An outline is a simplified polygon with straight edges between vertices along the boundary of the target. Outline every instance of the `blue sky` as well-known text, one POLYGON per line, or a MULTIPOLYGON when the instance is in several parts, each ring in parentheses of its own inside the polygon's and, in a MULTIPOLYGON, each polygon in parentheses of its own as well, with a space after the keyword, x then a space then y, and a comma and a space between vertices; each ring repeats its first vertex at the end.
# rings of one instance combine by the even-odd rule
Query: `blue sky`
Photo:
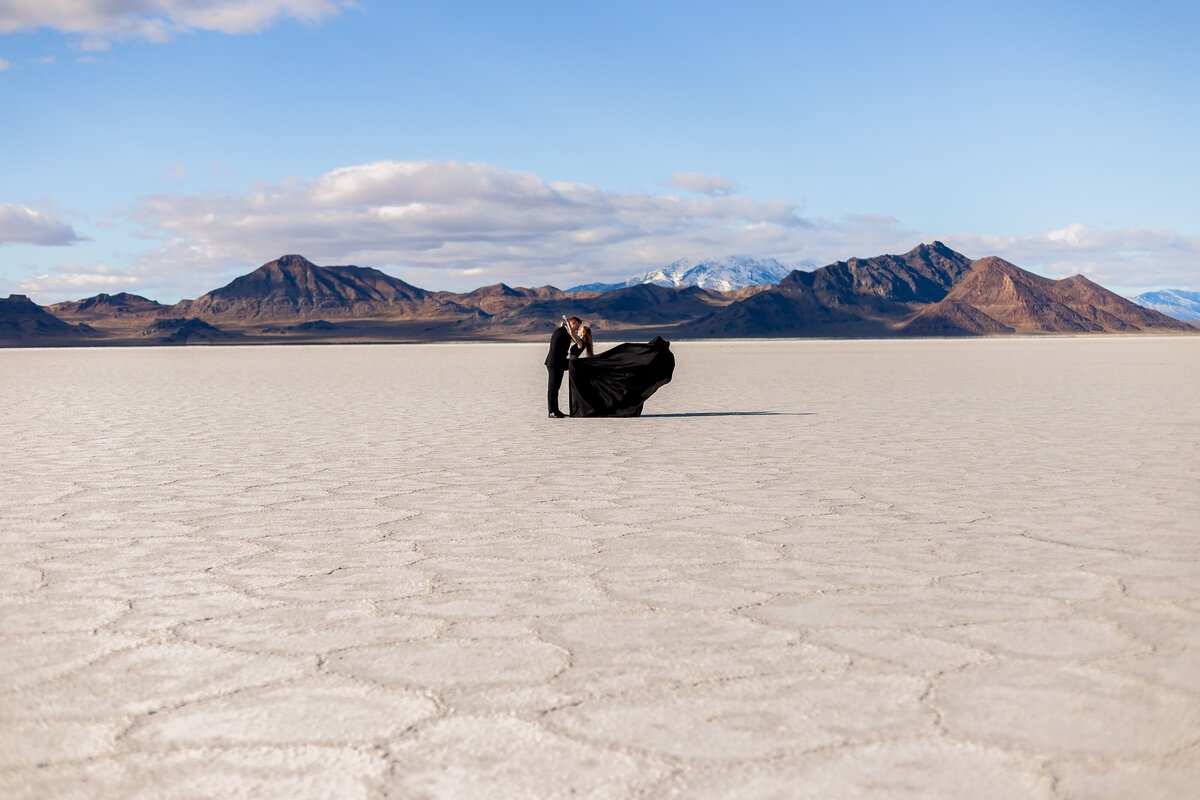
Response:
POLYGON ((496 282, 559 286, 624 277, 674 260, 741 254, 815 265, 907 249, 937 238, 972 257, 996 255, 1051 278, 1081 273, 1117 291, 1200 287, 1200 157, 1200 11, 1195 3, 545 2, 419 4, 326 0, 0 0, 0 294, 23 293, 42 303, 126 290, 165 302, 194 297, 285 253, 301 253, 317 263, 374 266, 425 288, 463 290, 496 282))

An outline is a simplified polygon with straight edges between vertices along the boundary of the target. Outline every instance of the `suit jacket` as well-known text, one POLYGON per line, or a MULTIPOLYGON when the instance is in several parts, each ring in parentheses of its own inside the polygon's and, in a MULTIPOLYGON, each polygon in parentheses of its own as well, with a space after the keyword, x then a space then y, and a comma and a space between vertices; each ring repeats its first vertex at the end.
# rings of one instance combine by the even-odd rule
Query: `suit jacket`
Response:
POLYGON ((566 370, 569 365, 567 357, 573 340, 564 326, 559 326, 551 336, 549 352, 545 361, 546 366, 555 369, 566 370))

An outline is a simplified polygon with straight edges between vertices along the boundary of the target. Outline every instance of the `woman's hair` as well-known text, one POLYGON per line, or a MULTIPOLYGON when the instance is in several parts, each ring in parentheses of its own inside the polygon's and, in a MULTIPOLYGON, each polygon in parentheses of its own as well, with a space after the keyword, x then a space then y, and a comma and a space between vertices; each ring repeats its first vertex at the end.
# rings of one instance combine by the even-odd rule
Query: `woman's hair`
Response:
POLYGON ((592 332, 589 326, 582 326, 580 330, 580 338, 583 344, 587 356, 590 357, 594 355, 592 332))

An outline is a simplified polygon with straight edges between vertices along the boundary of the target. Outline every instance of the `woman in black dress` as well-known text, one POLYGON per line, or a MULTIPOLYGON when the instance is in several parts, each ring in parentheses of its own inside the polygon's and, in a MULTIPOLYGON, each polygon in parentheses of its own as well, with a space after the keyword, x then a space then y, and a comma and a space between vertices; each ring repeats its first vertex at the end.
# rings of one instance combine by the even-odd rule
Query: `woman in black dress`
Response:
POLYGON ((584 327, 573 350, 569 362, 570 417, 640 416, 645 401, 659 388, 671 380, 675 361, 668 342, 658 337, 647 343, 624 343, 593 357, 590 329, 584 327), (579 357, 585 351, 589 357, 579 357))

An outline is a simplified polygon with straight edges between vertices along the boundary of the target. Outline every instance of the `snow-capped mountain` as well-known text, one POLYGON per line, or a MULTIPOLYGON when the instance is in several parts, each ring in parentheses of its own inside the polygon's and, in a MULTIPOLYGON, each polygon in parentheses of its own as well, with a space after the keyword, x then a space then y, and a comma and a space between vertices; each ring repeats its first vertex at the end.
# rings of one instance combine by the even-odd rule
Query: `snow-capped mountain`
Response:
POLYGON ((1144 307, 1152 309, 1182 321, 1200 321, 1200 292, 1181 290, 1164 290, 1140 294, 1130 299, 1144 307))
POLYGON ((646 284, 651 284, 668 287, 684 287, 693 286, 718 291, 728 291, 749 286, 775 284, 794 269, 774 259, 757 259, 741 256, 731 256, 724 258, 699 261, 687 258, 676 261, 668 265, 636 275, 623 282, 613 283, 595 283, 573 287, 567 291, 603 291, 646 284))

